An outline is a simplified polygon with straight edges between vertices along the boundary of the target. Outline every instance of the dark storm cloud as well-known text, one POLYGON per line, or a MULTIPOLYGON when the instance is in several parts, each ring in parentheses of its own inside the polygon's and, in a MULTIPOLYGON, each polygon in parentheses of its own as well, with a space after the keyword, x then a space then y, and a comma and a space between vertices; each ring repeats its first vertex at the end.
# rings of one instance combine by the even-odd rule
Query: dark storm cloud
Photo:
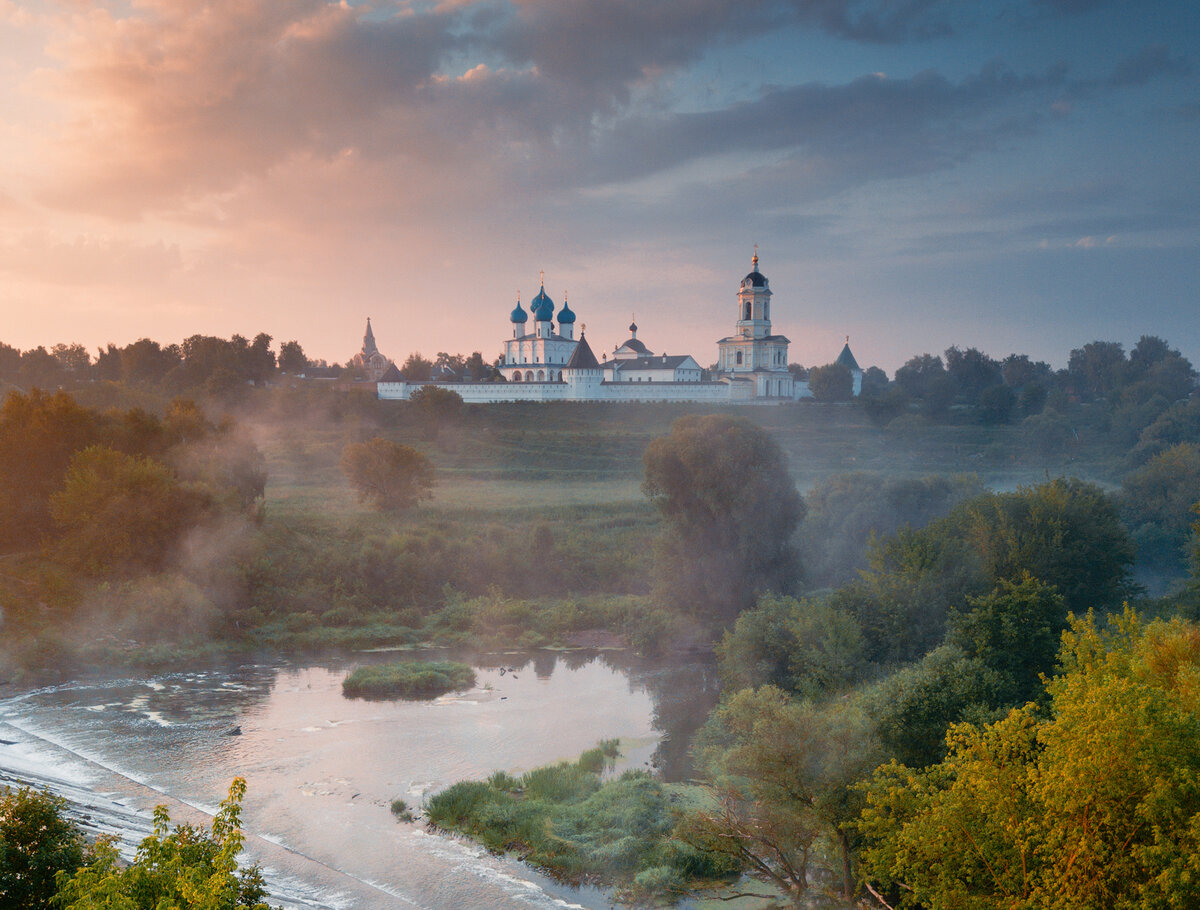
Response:
POLYGON ((740 102, 718 111, 629 119, 616 126, 597 158, 598 179, 628 179, 664 170, 697 158, 728 153, 791 150, 824 160, 837 173, 870 178, 927 172, 964 159, 1006 137, 1028 134, 1043 116, 1038 93, 1064 85, 1064 71, 1058 67, 1042 75, 1019 75, 1000 64, 991 64, 975 75, 956 83, 935 72, 922 72, 906 80, 867 75, 844 85, 809 84, 770 88, 757 100, 740 102))

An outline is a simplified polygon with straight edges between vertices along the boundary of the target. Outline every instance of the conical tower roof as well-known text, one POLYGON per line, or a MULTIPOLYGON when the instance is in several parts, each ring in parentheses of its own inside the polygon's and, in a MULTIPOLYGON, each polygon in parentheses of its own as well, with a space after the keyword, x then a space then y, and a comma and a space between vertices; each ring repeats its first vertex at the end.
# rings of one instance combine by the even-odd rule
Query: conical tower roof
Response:
POLYGON ((363 340, 362 355, 367 356, 378 352, 375 339, 371 325, 370 316, 367 320, 366 329, 363 340))
POLYGON ((585 335, 581 334, 580 338, 564 370, 597 370, 601 369, 600 365, 586 340, 585 335))
POLYGON ((857 371, 861 372, 861 369, 850 349, 847 341, 835 362, 846 367, 852 371, 857 371))

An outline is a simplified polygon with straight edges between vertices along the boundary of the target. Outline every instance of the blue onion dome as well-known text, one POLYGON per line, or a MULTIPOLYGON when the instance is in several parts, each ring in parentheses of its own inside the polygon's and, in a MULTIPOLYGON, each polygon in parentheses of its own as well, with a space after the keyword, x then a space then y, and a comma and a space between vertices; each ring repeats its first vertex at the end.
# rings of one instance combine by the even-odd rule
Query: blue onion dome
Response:
POLYGON ((528 319, 528 315, 521 305, 518 297, 517 305, 512 311, 510 315, 510 322, 518 324, 522 324, 526 323, 528 319))
POLYGON ((631 322, 630 327, 629 325, 629 330, 631 334, 635 334, 638 329, 638 327, 635 322, 631 322))
POLYGON ((536 321, 546 322, 553 321, 554 311, 554 303, 546 293, 543 285, 539 291, 538 295, 532 300, 530 309, 536 321))
POLYGON ((564 300, 563 308, 559 311, 557 320, 560 325, 565 324, 573 324, 576 320, 576 314, 570 309, 566 300, 564 300))

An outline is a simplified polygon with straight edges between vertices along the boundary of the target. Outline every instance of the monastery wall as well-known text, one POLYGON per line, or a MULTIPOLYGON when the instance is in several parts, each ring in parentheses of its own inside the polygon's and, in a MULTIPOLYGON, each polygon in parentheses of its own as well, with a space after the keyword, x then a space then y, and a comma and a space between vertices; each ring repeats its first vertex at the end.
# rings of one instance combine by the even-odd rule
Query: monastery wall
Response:
MULTIPOLYGON (((416 389, 425 386, 434 386, 454 391, 467 403, 572 401, 687 402, 741 403, 753 401, 753 390, 736 388, 725 382, 602 383, 589 385, 586 390, 575 388, 564 382, 487 382, 473 383, 451 382, 403 382, 393 383, 381 382, 377 384, 377 397, 384 400, 407 400, 416 389)), ((785 399, 770 399, 769 403, 782 403, 785 399)))

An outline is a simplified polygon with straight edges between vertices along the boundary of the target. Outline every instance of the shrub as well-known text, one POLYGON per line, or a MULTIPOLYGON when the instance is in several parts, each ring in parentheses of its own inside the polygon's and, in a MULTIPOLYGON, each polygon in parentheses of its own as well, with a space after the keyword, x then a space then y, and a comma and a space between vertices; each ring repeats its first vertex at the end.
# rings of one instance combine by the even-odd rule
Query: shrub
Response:
POLYGON ((360 667, 343 680, 343 695, 349 698, 381 699, 394 698, 420 699, 472 687, 475 682, 475 672, 469 665, 452 661, 427 662, 419 661, 407 661, 394 664, 360 667))

